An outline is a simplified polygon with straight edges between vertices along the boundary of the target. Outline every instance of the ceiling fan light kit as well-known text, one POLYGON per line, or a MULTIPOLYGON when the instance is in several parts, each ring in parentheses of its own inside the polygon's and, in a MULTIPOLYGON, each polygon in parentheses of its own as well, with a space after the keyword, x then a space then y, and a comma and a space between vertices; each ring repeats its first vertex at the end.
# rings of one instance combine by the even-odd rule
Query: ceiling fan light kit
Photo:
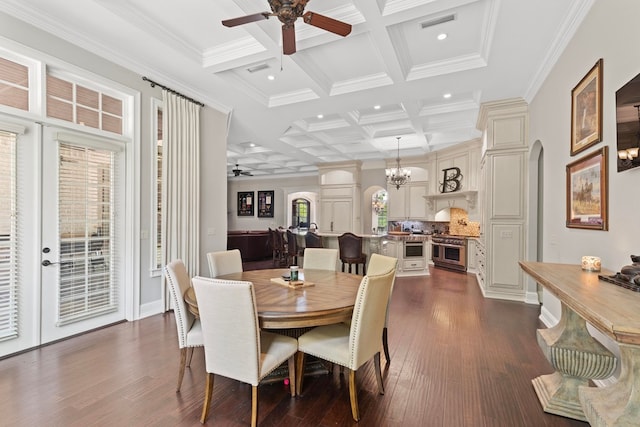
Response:
POLYGON ((310 11, 305 13, 304 9, 309 0, 296 0, 290 1, 272 0, 268 0, 272 12, 263 12, 221 21, 224 26, 231 27, 267 19, 272 16, 276 16, 282 23, 282 37, 283 53, 287 56, 296 52, 295 28, 295 22, 298 18, 302 17, 305 23, 325 30, 344 37, 351 32, 351 25, 310 11))

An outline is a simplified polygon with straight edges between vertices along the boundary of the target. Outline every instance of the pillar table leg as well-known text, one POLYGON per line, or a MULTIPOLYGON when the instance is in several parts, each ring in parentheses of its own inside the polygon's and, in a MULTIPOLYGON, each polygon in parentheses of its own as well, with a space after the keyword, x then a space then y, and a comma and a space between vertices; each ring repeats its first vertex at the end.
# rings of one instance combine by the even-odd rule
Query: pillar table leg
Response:
POLYGON ((588 422, 595 427, 625 427, 638 426, 640 422, 640 345, 620 344, 621 358, 621 373, 617 382, 606 387, 598 388, 579 387, 579 396, 588 422))
POLYGON ((562 303, 562 311, 561 318, 558 324, 551 328, 537 330, 537 336, 538 344, 556 372, 552 374, 540 376, 531 381, 545 412, 551 413, 583 421, 587 421, 580 402, 578 392, 580 386, 588 388, 590 379, 603 379, 609 377, 614 372, 616 365, 616 358, 609 350, 591 336, 587 329, 586 321, 562 303))

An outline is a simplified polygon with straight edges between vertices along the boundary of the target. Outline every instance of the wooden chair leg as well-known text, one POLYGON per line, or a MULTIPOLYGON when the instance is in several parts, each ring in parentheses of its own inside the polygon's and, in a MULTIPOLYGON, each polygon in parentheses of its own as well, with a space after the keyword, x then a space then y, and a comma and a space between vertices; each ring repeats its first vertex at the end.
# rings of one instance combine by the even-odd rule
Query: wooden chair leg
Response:
POLYGON ((377 352, 374 356, 374 365, 375 369, 378 388, 379 394, 383 395, 384 393, 384 388, 381 371, 380 360, 380 352, 377 352))
POLYGON ((388 365, 391 361, 390 357, 388 343, 388 335, 387 328, 386 325, 383 329, 382 339, 384 354, 388 365))
POLYGON ((296 382, 297 392, 296 390, 297 396, 301 394, 303 380, 304 374, 304 367, 305 353, 298 350, 296 357, 297 357, 296 366, 296 382))
POLYGON ((252 386, 252 404, 251 425, 252 427, 256 427, 257 426, 257 422, 258 400, 258 386, 252 386))
POLYGON ((188 350, 188 359, 186 365, 186 366, 190 367, 194 351, 195 348, 193 347, 189 347, 188 350))
POLYGON ((187 358, 187 354, 188 348, 185 347, 180 350, 180 361, 178 379, 176 390, 176 392, 180 392, 181 385, 183 378, 185 370, 187 358))
POLYGON ((296 396, 296 386, 295 363, 295 355, 293 355, 288 359, 289 381, 289 385, 291 394, 291 398, 296 396))
POLYGON ((349 390, 351 406, 353 419, 356 421, 359 421, 359 412, 357 399, 356 380, 356 370, 349 370, 349 390))
POLYGON ((206 381, 205 394, 201 418, 200 421, 204 424, 208 418, 211 400, 212 399, 214 380, 214 374, 210 373, 207 373, 206 381))
POLYGON ((366 262, 363 262, 363 276, 367 275, 366 274, 366 262))

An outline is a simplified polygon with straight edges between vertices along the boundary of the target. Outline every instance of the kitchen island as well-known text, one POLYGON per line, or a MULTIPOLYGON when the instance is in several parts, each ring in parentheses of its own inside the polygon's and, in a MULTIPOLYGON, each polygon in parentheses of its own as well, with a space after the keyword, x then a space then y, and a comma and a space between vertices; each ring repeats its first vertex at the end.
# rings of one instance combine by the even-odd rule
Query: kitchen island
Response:
POLYGON ((431 236, 422 234, 390 234, 383 236, 381 243, 381 254, 398 258, 397 277, 410 276, 425 276, 430 274, 429 269, 429 261, 431 258, 431 236))
MULTIPOLYGON (((363 251, 367 256, 367 266, 372 253, 381 253, 381 242, 385 235, 381 234, 355 234, 363 239, 363 251)), ((332 248, 339 249, 338 238, 343 233, 326 232, 318 231, 314 233, 322 237, 323 245, 326 248, 332 248)), ((307 232, 298 230, 296 233, 298 237, 297 243, 300 248, 305 247, 305 236, 307 232)), ((338 270, 341 270, 341 263, 338 258, 338 270)))

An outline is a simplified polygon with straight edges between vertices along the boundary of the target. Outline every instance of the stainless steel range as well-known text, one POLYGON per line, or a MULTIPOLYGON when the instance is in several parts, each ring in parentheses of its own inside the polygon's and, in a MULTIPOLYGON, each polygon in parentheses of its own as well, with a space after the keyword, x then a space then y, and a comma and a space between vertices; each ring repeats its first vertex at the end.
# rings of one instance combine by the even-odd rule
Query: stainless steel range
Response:
POLYGON ((458 236, 441 235, 432 237, 432 259, 435 267, 439 267, 461 271, 466 271, 467 267, 467 258, 466 253, 467 245, 467 241, 466 237, 458 236))

